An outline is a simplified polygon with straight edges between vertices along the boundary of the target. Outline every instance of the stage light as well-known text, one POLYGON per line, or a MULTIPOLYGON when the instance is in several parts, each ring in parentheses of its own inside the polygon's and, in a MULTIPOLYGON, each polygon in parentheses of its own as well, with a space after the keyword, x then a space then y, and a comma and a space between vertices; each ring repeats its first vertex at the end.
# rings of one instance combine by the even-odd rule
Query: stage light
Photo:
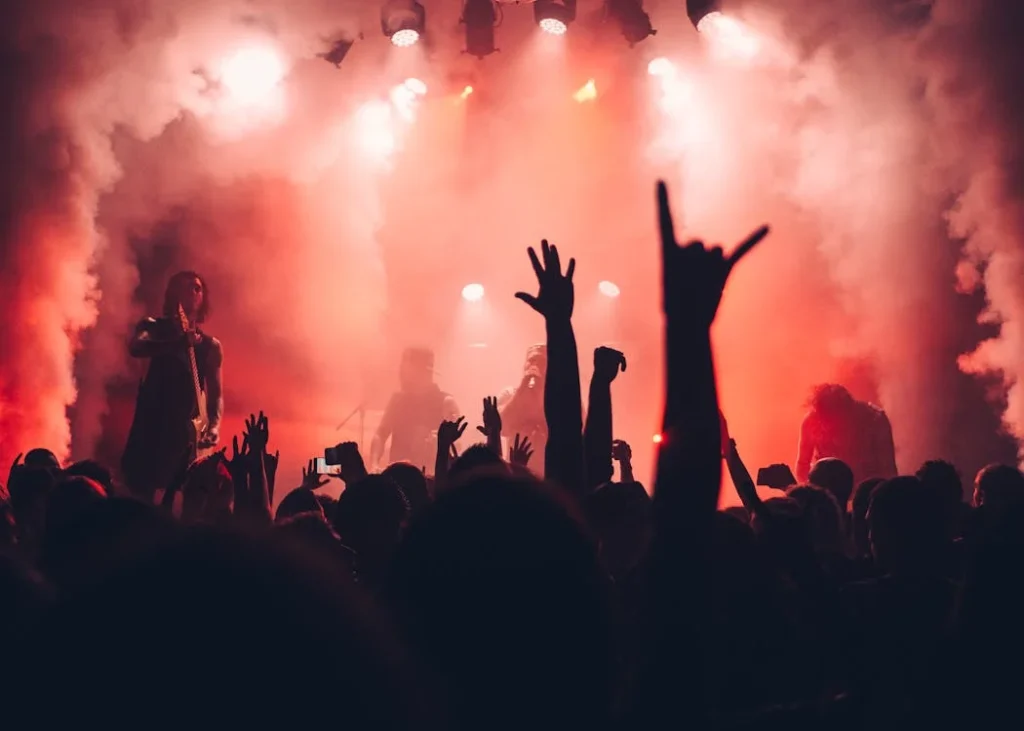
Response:
POLYGON ((660 434, 655 434, 652 439, 653 443, 656 444, 661 444, 663 441, 663 436, 660 434))
POLYGON ((396 47, 405 48, 415 45, 420 40, 420 33, 414 29, 403 29, 398 31, 391 36, 391 41, 396 47))
POLYGON ((477 58, 481 59, 495 52, 495 29, 498 17, 495 9, 494 0, 466 0, 461 21, 465 26, 466 53, 477 58))
POLYGON ((474 92, 474 88, 467 84, 460 94, 460 99, 465 100, 474 92))
POLYGON ((675 65, 668 59, 664 57, 659 57, 652 60, 648 66, 648 74, 655 77, 662 78, 667 78, 675 75, 676 69, 675 65))
POLYGON ((416 44, 425 32, 426 25, 425 10, 424 6, 415 0, 390 0, 382 7, 381 16, 381 23, 382 31, 392 42, 396 47, 408 47, 416 44))
POLYGON ((552 35, 563 35, 567 32, 569 24, 576 18, 576 0, 564 0, 560 3, 553 0, 536 0, 534 7, 535 20, 542 31, 552 35))
POLYGON ((620 289, 615 283, 606 280, 600 282, 598 286, 599 292, 603 295, 609 298, 617 298, 620 294, 620 289))
POLYGON ((625 39, 632 46, 655 34, 649 15, 644 11, 642 0, 606 0, 606 15, 616 21, 625 39))
POLYGON ((720 4, 719 0, 687 0, 687 15, 697 30, 702 32, 701 23, 707 16, 720 12, 720 4))
POLYGON ((579 103, 584 103, 596 99, 598 95, 595 79, 591 79, 586 82, 586 84, 574 93, 573 98, 579 103))
POLYGON ((283 59, 273 48, 266 46, 253 46, 240 49, 223 61, 219 70, 219 80, 234 102, 244 105, 262 104, 271 98, 274 91, 286 74, 286 68, 283 59))
POLYGON ((414 94, 416 96, 424 96, 427 92, 427 87, 424 82, 416 78, 408 78, 404 83, 404 87, 414 94))
POLYGON ((478 302, 484 297, 485 291, 483 285, 476 283, 472 283, 465 286, 462 291, 462 295, 463 299, 469 302, 478 302))

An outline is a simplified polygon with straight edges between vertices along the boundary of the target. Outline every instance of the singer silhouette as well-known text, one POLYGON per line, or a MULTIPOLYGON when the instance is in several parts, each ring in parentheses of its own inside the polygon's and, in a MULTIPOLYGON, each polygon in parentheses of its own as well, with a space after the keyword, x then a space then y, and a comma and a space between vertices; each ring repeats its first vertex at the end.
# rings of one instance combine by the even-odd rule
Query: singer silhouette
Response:
POLYGON ((543 458, 548 435, 544 409, 544 388, 547 366, 547 354, 545 345, 539 344, 530 347, 527 351, 522 378, 519 386, 505 389, 499 396, 498 400, 503 422, 503 432, 507 438, 513 438, 517 434, 529 438, 534 448, 534 457, 530 467, 537 474, 543 474, 543 458))

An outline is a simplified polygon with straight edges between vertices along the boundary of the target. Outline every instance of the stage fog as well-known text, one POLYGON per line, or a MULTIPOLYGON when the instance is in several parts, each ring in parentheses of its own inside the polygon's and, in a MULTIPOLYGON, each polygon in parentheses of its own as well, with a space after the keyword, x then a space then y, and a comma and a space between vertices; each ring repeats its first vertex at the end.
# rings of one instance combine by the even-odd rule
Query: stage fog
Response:
POLYGON ((728 247, 764 222, 774 231, 730 281, 714 337, 725 417, 749 465, 793 461, 804 402, 813 383, 837 380, 889 411, 903 472, 932 457, 952 458, 967 475, 988 461, 1013 458, 1024 429, 1024 228, 1019 187, 1021 103, 1010 53, 1018 37, 993 31, 995 0, 880 1, 754 0, 735 2, 701 34, 688 22, 683 0, 647 0, 657 35, 630 49, 597 0, 580 0, 578 18, 563 38, 539 33, 529 6, 504 5, 496 53, 480 61, 465 55, 460 0, 426 0, 429 36, 413 48, 396 48, 380 32, 378 3, 353 0, 286 0, 158 3, 52 0, 4 12, 6 63, 4 140, 2 286, 6 327, 0 355, 0 464, 35 446, 116 463, 128 426, 142 364, 129 360, 124 343, 135 321, 158 310, 167 276, 180 269, 199 270, 210 285, 212 315, 207 327, 225 345, 226 436, 239 430, 243 415, 262 409, 271 417, 271 448, 281 449, 280 493, 299 483, 299 466, 336 441, 368 439, 397 377, 398 355, 409 344, 434 348, 438 384, 453 393, 473 425, 479 423, 481 399, 518 382, 526 347, 544 339, 543 322, 512 295, 535 286, 525 249, 546 238, 577 259, 575 319, 586 390, 594 346, 607 343, 625 351, 630 368, 613 386, 615 435, 633 443, 640 478, 647 482, 661 405, 661 335, 654 180, 667 180, 681 231, 728 247), (342 38, 355 42, 337 67, 320 57, 342 38), (483 298, 463 299, 467 284, 482 284, 483 298))

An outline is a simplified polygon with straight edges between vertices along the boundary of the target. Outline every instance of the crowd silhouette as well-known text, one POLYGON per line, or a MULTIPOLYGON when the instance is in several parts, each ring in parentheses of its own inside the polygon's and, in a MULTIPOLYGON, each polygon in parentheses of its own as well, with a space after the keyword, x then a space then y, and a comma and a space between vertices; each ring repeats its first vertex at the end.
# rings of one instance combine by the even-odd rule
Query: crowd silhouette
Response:
MULTIPOLYGON (((664 184, 656 196, 663 266, 663 306, 667 381, 655 484, 649 492, 633 478, 630 445, 614 439, 611 390, 627 358, 609 347, 596 349, 585 419, 573 319, 575 262, 546 241, 528 252, 539 288, 515 295, 543 318, 546 332, 545 441, 537 453, 523 434, 505 434, 512 452, 502 455, 502 421, 496 398, 484 400, 481 432, 486 441, 453 458, 452 446, 467 427, 465 417, 439 423, 433 475, 406 461, 372 474, 351 442, 334 448, 345 488, 336 501, 317 492, 328 480, 308 463, 301 486, 280 498, 269 418, 254 413, 228 450, 180 466, 170 485, 158 482, 168 466, 133 464, 134 495, 103 465, 89 461, 63 466, 47 449, 31 449, 12 467, 0 506, 0 617, 7 628, 4 715, 11 728, 100 723, 144 727, 176 723, 384 729, 526 729, 1004 727, 1018 724, 1014 708, 1024 644, 1024 475, 1014 466, 993 465, 977 475, 969 501, 956 468, 940 460, 898 476, 888 454, 829 454, 825 439, 801 450, 800 485, 784 465, 767 469, 778 496, 763 500, 719 409, 710 332, 730 272, 769 232, 762 227, 727 256, 721 249, 677 242, 664 184), (728 470, 743 507, 718 510, 722 470, 728 470)), ((880 413, 862 410, 863 420, 848 422, 854 436, 880 413)), ((884 451, 891 447, 884 440, 860 440, 884 451)))

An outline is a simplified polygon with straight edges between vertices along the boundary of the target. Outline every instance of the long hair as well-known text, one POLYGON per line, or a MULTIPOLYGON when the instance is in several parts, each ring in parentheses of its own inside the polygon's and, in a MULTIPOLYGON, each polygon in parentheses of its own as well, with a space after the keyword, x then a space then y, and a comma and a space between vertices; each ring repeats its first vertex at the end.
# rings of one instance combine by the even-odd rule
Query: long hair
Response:
POLYGON ((820 384, 812 388, 806 405, 809 409, 820 413, 837 415, 845 413, 854 405, 855 399, 844 386, 837 384, 820 384))
POLYGON ((209 314, 210 306, 210 297, 209 288, 205 279, 194 271, 186 270, 178 272, 171 277, 166 288, 163 306, 163 313, 165 317, 171 318, 177 316, 177 311, 181 296, 181 289, 187 283, 197 278, 202 286, 203 294, 203 300, 195 319, 197 324, 204 323, 209 314))

